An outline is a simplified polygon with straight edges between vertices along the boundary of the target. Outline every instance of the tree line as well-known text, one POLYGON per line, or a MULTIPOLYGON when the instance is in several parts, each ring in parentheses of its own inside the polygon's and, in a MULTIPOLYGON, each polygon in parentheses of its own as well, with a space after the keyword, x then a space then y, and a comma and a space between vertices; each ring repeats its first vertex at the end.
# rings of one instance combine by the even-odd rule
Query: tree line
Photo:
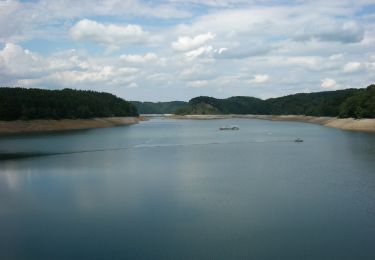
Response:
POLYGON ((142 114, 171 114, 175 113, 175 111, 187 105, 187 102, 181 101, 160 102, 146 102, 134 101, 130 101, 132 104, 136 106, 139 113, 142 114))
POLYGON ((67 89, 59 90, 33 89, 4 87, 0 89, 0 120, 15 120, 79 118, 107 117, 116 116, 138 116, 138 113, 147 114, 164 114, 169 113, 182 114, 243 114, 286 115, 328 116, 345 118, 349 117, 358 118, 375 118, 375 85, 371 85, 366 88, 360 89, 351 89, 310 93, 302 93, 264 100, 252 97, 237 96, 224 99, 219 99, 204 96, 193 98, 189 102, 177 101, 155 103, 151 102, 126 101, 111 94, 91 91, 67 89))
POLYGON ((20 88, 2 87, 0 90, 0 120, 20 120, 43 119, 68 119, 89 118, 100 117, 123 116, 138 116, 138 112, 136 108, 133 104, 111 94, 91 91, 67 89, 59 90, 33 89, 20 88))
POLYGON ((350 117, 357 118, 375 118, 375 85, 371 85, 364 89, 351 89, 310 93, 302 93, 276 98, 271 98, 266 100, 250 97, 233 97, 225 99, 218 99, 211 97, 202 96, 191 99, 187 105, 177 110, 175 114, 243 114, 286 115, 326 116, 346 118, 350 117))

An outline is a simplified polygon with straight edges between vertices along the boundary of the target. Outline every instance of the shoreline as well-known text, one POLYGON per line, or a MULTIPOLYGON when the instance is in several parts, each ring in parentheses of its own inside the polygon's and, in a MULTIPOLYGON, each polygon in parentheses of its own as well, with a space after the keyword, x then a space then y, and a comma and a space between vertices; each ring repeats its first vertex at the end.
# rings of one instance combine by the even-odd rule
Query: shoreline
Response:
MULTIPOLYGON (((35 133, 52 132, 74 130, 94 129, 136 124, 140 121, 147 120, 147 117, 139 116, 141 117, 111 117, 103 118, 81 119, 41 120, 30 120, 0 121, 0 136, 5 135, 29 133, 35 133)), ((295 115, 241 115, 231 114, 229 115, 163 115, 167 118, 176 119, 205 120, 224 119, 238 118, 243 119, 254 119, 274 121, 280 121, 299 122, 317 124, 328 127, 351 131, 358 131, 375 133, 375 119, 359 119, 347 118, 341 119, 333 117, 319 117, 295 115)))
POLYGON ((105 118, 80 119, 76 119, 46 120, 48 119, 31 120, 0 121, 0 135, 19 134, 27 133, 50 132, 60 131, 92 129, 126 125, 136 124, 140 121, 145 120, 141 117, 107 117, 105 118))
POLYGON ((206 120, 217 119, 243 118, 244 119, 256 119, 274 121, 284 121, 297 122, 310 123, 322 125, 328 127, 351 131, 358 131, 375 133, 375 119, 358 119, 348 118, 322 117, 307 116, 297 115, 236 115, 233 114, 229 115, 183 115, 185 116, 175 115, 169 116, 169 118, 178 119, 206 120))

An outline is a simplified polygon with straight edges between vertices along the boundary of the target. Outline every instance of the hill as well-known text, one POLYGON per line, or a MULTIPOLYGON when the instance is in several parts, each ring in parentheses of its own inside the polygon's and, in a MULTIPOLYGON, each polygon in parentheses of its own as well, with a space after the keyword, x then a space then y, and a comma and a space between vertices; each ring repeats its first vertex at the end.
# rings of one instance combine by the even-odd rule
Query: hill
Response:
POLYGON ((177 110, 176 114, 182 115, 191 114, 243 114, 266 115, 296 115, 341 117, 345 118, 349 117, 360 118, 375 118, 375 85, 371 85, 364 89, 351 89, 310 93, 302 93, 264 100, 251 97, 233 97, 225 99, 218 99, 211 97, 202 96, 191 99, 187 105, 177 110))
POLYGON ((15 88, 6 88, 0 88, 0 120, 8 121, 13 120, 48 119, 74 119, 83 118, 106 117, 116 117, 139 116, 135 106, 129 102, 108 93, 102 93, 93 91, 75 90, 71 89, 55 90, 37 89, 15 88))
POLYGON ((225 99, 217 99, 212 97, 203 96, 194 98, 189 101, 188 105, 176 111, 177 114, 262 114, 262 108, 263 100, 257 98, 251 97, 241 97, 243 96, 232 97, 225 99))
POLYGON ((137 107, 138 112, 141 114, 172 114, 176 112, 176 110, 177 110, 187 105, 187 102, 181 101, 160 102, 149 102, 131 101, 132 104, 137 107))

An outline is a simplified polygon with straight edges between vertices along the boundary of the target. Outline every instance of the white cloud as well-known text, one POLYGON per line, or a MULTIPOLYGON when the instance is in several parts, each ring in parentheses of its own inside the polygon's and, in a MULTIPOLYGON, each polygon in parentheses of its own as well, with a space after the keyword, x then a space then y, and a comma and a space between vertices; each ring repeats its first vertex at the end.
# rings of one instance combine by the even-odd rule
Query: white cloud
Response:
POLYGON ((144 55, 122 55, 121 54, 120 59, 123 60, 127 62, 134 63, 141 63, 153 61, 157 60, 158 56, 154 53, 148 53, 144 55))
POLYGON ((196 58, 205 54, 210 54, 213 49, 212 46, 203 46, 194 50, 187 52, 184 54, 186 58, 186 59, 190 61, 195 59, 196 58))
POLYGON ((126 25, 107 24, 103 24, 98 22, 86 19, 83 19, 78 22, 71 28, 70 32, 72 36, 75 40, 79 40, 90 41, 98 43, 118 46, 118 45, 130 43, 138 43, 145 42, 147 34, 141 26, 132 24, 126 25))
POLYGON ((260 97, 277 96, 299 92, 304 90, 321 91, 324 85, 327 90, 348 87, 363 87, 375 81, 375 34, 373 17, 361 13, 372 0, 312 1, 293 1, 288 3, 277 0, 266 1, 260 0, 186 0, 147 1, 143 0, 113 0, 109 1, 93 0, 76 1, 70 0, 51 1, 47 0, 30 1, 0 0, 0 76, 2 83, 11 85, 21 81, 27 86, 53 88, 66 87, 89 88, 123 94, 125 98, 149 100, 187 99, 197 94, 218 95, 225 97, 235 95, 250 95, 260 97), (133 83, 140 84, 138 88, 126 91, 133 83), (249 84, 259 84, 260 88, 248 88, 249 84), (265 84, 274 79, 277 84, 265 84), (169 87, 168 91, 160 91, 162 87, 169 87), (330 83, 329 79, 336 79, 337 83, 330 83), (219 93, 214 86, 223 90, 219 93))
POLYGON ((138 88, 139 87, 137 83, 133 82, 132 82, 126 87, 129 88, 138 88))
POLYGON ((193 88, 198 88, 207 87, 208 85, 208 81, 206 80, 194 80, 196 81, 191 81, 186 84, 188 86, 186 87, 193 88))
POLYGON ((270 78, 269 75, 265 74, 256 74, 258 75, 254 75, 253 79, 250 80, 249 83, 254 84, 259 84, 264 83, 268 81, 269 81, 270 78))
POLYGON ((337 87, 337 82, 335 80, 328 78, 324 78, 326 79, 321 80, 321 87, 327 89, 333 89, 337 87))
POLYGON ((173 42, 172 43, 171 45, 174 50, 181 51, 188 51, 199 47, 203 45, 209 41, 215 38, 215 34, 209 32, 205 34, 201 34, 194 37, 182 36, 184 37, 179 37, 177 41, 173 42))
POLYGON ((21 46, 11 43, 7 43, 4 47, 4 49, 0 51, 0 72, 7 74, 20 75, 24 75, 43 71, 47 64, 45 60, 41 56, 31 52, 28 50, 24 50, 21 46))
POLYGON ((241 59, 256 56, 267 54, 270 50, 271 48, 265 44, 259 45, 261 44, 250 44, 250 45, 234 47, 230 48, 220 48, 220 49, 216 51, 215 57, 217 58, 230 59, 241 59))
POLYGON ((343 69, 344 72, 347 73, 353 73, 359 71, 361 68, 362 67, 360 62, 350 62, 346 63, 343 69))
POLYGON ((342 23, 333 20, 321 19, 308 24, 299 31, 294 37, 295 39, 300 40, 310 40, 315 39, 323 41, 335 41, 345 43, 350 43, 359 42, 363 40, 364 36, 364 30, 362 26, 358 23, 354 21, 347 21, 342 23))
POLYGON ((189 81, 200 80, 205 80, 214 78, 216 76, 215 71, 212 67, 213 66, 201 64, 197 63, 199 64, 193 64, 190 68, 190 66, 186 68, 180 72, 179 77, 180 79, 189 81))
POLYGON ((74 87, 79 86, 80 88, 85 87, 94 88, 99 86, 103 84, 108 85, 127 85, 132 83, 136 79, 136 75, 138 72, 138 70, 134 68, 117 68, 110 66, 104 66, 96 70, 81 71, 77 70, 70 70, 54 72, 42 77, 33 79, 22 79, 17 82, 19 84, 28 87, 38 87, 45 86, 49 87, 53 86, 64 87, 74 87))
POLYGON ((195 5, 203 5, 215 7, 230 7, 235 6, 246 3, 250 3, 249 2, 248 0, 207 0, 203 1, 199 0, 169 0, 169 2, 174 3, 192 4, 195 5))
POLYGON ((0 74, 3 80, 11 77, 13 84, 22 85, 28 87, 47 87, 51 88, 58 87, 82 87, 89 86, 94 87, 100 84, 105 85, 117 85, 128 84, 133 81, 138 75, 141 72, 139 68, 129 67, 124 67, 119 64, 111 63, 112 59, 108 60, 92 60, 83 56, 73 50, 60 53, 56 53, 46 57, 39 55, 24 49, 19 45, 8 43, 4 47, 0 52, 0 74))

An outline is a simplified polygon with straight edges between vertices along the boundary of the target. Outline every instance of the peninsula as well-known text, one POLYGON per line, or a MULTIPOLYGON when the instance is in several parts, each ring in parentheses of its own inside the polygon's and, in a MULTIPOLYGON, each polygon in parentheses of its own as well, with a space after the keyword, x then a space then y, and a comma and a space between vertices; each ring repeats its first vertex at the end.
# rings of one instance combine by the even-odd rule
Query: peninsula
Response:
POLYGON ((131 124, 138 123, 140 119, 136 107, 129 102, 108 93, 68 89, 58 90, 30 89, 20 88, 0 88, 0 134, 7 134, 37 132, 97 128, 131 124))

